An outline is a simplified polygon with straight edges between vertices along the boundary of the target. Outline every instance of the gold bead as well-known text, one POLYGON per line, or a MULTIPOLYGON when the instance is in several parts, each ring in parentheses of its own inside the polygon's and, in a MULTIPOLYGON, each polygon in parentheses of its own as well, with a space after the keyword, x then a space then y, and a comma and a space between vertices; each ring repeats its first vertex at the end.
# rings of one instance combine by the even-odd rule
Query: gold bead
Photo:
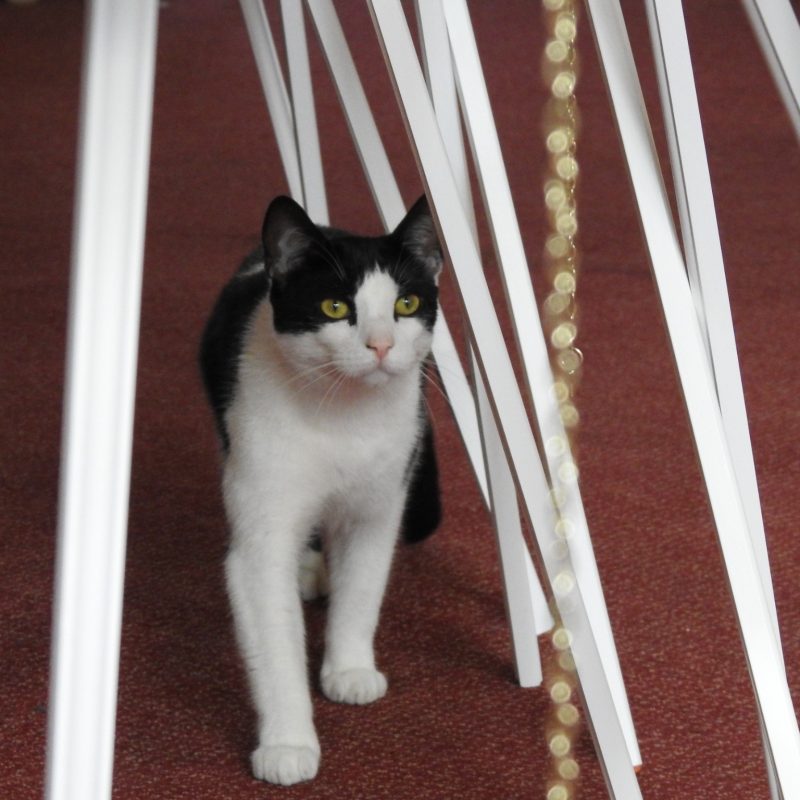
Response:
POLYGON ((558 64, 562 63, 568 59, 570 52, 570 47, 566 42, 556 39, 548 42, 545 48, 545 56, 550 63, 558 64))
POLYGON ((553 584, 553 589, 556 594, 560 596, 565 596, 571 593, 575 586, 575 578, 570 572, 565 570, 554 577, 553 584))
POLYGON ((572 301, 571 295, 561 294, 556 292, 550 294, 545 301, 545 310, 555 317, 567 310, 572 301))
POLYGON ((560 181, 549 181, 545 188, 544 196, 545 204, 549 210, 556 211, 567 203, 568 195, 564 184, 560 181))
POLYGON ((560 627, 555 630, 552 636, 553 645, 557 650, 562 651, 567 649, 571 646, 572 640, 572 635, 566 628, 560 627))
POLYGON ((564 403, 570 398, 570 389, 568 384, 562 380, 556 380, 552 387, 553 398, 559 403, 564 403))
POLYGON ((546 241, 546 249, 549 255, 555 258, 562 258, 568 254, 571 246, 569 241, 562 234, 551 234, 546 241))
POLYGON ((569 540, 574 535, 575 529, 574 523, 570 520, 564 517, 561 517, 554 526, 554 532, 560 539, 569 540))
POLYGON ((550 698, 555 704, 568 703, 570 698, 572 697, 572 689, 566 681, 556 681, 550 688, 550 698))
POLYGON ((577 78, 574 72, 570 71, 564 71, 558 73, 553 80, 551 86, 551 91, 554 96, 560 100, 564 100, 572 96, 576 86, 577 78))
POLYGON ((545 449, 548 455, 554 458, 562 456, 566 452, 567 448, 566 442, 562 436, 554 436, 549 438, 545 444, 545 449))
POLYGON ((572 781, 576 780, 578 778, 580 770, 576 761, 572 758, 565 758, 557 764, 557 770, 561 778, 572 781))
POLYGON ((560 465, 557 473, 560 480, 565 484, 573 484, 577 482, 579 472, 577 467, 573 461, 566 461, 560 465))
POLYGON ((553 346, 559 349, 567 348, 571 346, 577 335, 577 328, 575 324, 571 322, 563 322, 556 327, 551 334, 550 338, 553 346))
POLYGON ((566 271, 562 271, 557 273, 553 281, 553 284, 556 291, 563 294, 573 294, 576 290, 576 277, 572 272, 566 271))
POLYGON ((580 719, 580 715, 576 706, 569 702, 565 702, 559 706, 556 712, 556 716, 561 723, 569 727, 576 726, 580 719))
POLYGON ((575 428, 579 424, 580 418, 577 408, 572 403, 566 403, 560 407, 559 411, 562 423, 567 429, 575 428))
POLYGON ((573 157, 569 155, 564 155, 559 158, 556 163, 556 173, 563 179, 569 181, 574 180, 578 174, 578 167, 577 160, 573 157))
POLYGON ((581 367, 583 360, 583 356, 580 350, 575 347, 564 349, 558 353, 556 360, 560 369, 566 373, 572 375, 581 367))
POLYGON ((546 138, 546 146, 549 151, 554 154, 559 154, 567 151, 571 145, 573 140, 572 131, 568 128, 562 126, 551 131, 546 138))
POLYGON ((570 751, 571 747, 571 743, 568 736, 563 733, 557 733, 550 738, 549 743, 549 748, 552 754, 557 757, 565 757, 570 751))
POLYGON ((570 800, 570 791, 562 784, 556 784, 549 788, 546 796, 546 800, 570 800))
POLYGON ((566 12, 558 15, 553 29, 556 39, 566 43, 573 43, 577 35, 577 25, 576 20, 573 14, 569 12, 566 12))
POLYGON ((577 233, 578 225, 574 209, 564 208, 557 213, 556 218, 556 230, 562 235, 566 237, 573 237, 577 233))
POLYGON ((574 672, 576 668, 573 655, 570 651, 564 651, 559 654, 558 659, 558 666, 566 672, 574 672))

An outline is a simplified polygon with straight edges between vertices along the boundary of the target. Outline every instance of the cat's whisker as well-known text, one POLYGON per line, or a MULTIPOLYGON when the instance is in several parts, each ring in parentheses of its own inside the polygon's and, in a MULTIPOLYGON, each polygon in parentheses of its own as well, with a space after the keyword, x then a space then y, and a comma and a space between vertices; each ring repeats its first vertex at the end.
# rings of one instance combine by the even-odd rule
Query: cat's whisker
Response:
POLYGON ((319 402, 314 415, 317 419, 322 412, 326 404, 330 400, 332 400, 336 393, 338 387, 344 380, 346 376, 341 372, 326 390, 319 402))
POLYGON ((442 387, 439 377, 432 366, 426 364, 423 368, 422 373, 427 385, 432 386, 445 401, 451 409, 452 405, 448 396, 442 387), (430 370, 434 370, 433 374, 430 370))
POLYGON ((313 365, 298 371, 285 381, 279 384, 277 388, 285 388, 312 375, 319 373, 310 383, 299 388, 301 392, 309 385, 335 372, 338 367, 337 360, 331 360, 317 365, 313 365))
POLYGON ((325 391, 320 400, 314 413, 314 419, 318 418, 322 412, 328 399, 335 390, 337 385, 343 378, 342 374, 340 372, 333 380, 325 391))
POLYGON ((307 391, 310 387, 319 382, 334 375, 336 375, 339 369, 336 365, 333 365, 320 374, 308 381, 297 389, 298 394, 307 391))
POLYGON ((435 416, 431 405, 424 391, 422 394, 422 399, 426 412, 427 419, 432 427, 434 435, 436 435, 438 430, 437 424, 437 420, 435 416))

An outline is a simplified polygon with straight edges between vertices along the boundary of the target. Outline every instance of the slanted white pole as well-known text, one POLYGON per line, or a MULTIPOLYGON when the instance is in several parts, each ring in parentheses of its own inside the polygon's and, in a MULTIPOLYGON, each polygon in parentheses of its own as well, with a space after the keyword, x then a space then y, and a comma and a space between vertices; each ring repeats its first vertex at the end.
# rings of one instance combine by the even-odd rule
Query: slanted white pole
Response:
MULTIPOLYGON (((532 563, 523 534, 515 487, 481 376, 470 349, 490 496, 490 503, 502 572, 504 593, 518 681, 522 687, 539 686, 543 678, 537 635, 552 629, 553 620, 532 563)), ((426 76, 434 108, 459 192, 477 247, 478 237, 471 192, 447 28, 441 0, 416 1, 416 7, 426 76)), ((540 501, 548 502, 545 495, 540 501)))
POLYGON ((800 141, 800 25, 789 0, 742 0, 745 9, 763 52, 798 138, 800 141))
MULTIPOLYGON (((465 123, 490 224, 514 331, 544 448, 544 458, 551 478, 572 461, 569 443, 552 390, 554 379, 517 219, 468 10, 464 0, 449 0, 444 6, 465 123)), ((583 506, 579 486, 576 481, 564 497, 564 511, 576 528, 571 543, 572 559, 607 676, 633 764, 641 765, 641 757, 583 506)))
POLYGON ((286 176, 290 194, 301 205, 305 204, 302 178, 295 137, 293 112, 281 69, 277 51, 262 0, 240 0, 241 7, 273 127, 279 152, 286 176))
MULTIPOLYGON (((647 0, 647 10, 678 207, 681 233, 691 289, 708 352, 726 436, 768 607, 770 611, 776 640, 780 649, 780 635, 743 390, 709 170, 685 24, 680 0, 647 0)), ((772 796, 777 799, 778 792, 770 748, 765 739, 765 746, 772 796)))
POLYGON ((722 419, 715 384, 663 184, 633 58, 618 0, 587 0, 595 36, 610 93, 638 206, 700 461, 707 488, 752 679, 781 790, 786 799, 800 799, 800 736, 783 668, 781 650, 776 638, 772 612, 764 592, 762 579, 722 419))
MULTIPOLYGON (((548 485, 513 369, 450 166, 401 4, 398 0, 368 0, 423 177, 431 197, 444 244, 448 250, 464 308, 479 310, 467 317, 479 367, 512 470, 535 536, 559 612, 574 638, 572 649, 581 686, 588 687, 583 696, 590 721, 604 719, 604 726, 592 726, 611 796, 631 800, 642 797, 589 620, 580 587, 555 529, 558 518, 551 505, 543 508, 535 501, 546 492, 548 485)), ((574 476, 564 469, 554 480, 553 488, 563 490, 574 476)))
POLYGON ((76 205, 76 226, 74 230, 59 515, 46 785, 47 800, 107 800, 111 794, 137 352, 151 126, 157 16, 157 0, 95 0, 89 5, 83 80, 76 205))
POLYGON ((325 225, 329 224, 329 218, 310 68, 304 18, 303 0, 281 0, 282 19, 291 94, 291 112, 303 191, 304 208, 315 223, 325 225))

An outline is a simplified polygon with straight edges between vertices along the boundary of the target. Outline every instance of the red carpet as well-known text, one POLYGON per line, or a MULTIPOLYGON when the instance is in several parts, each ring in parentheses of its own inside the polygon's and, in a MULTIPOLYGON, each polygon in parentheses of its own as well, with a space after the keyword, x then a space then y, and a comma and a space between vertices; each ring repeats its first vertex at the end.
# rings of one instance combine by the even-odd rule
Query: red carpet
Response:
MULTIPOLYGON (((447 517, 440 533, 418 548, 399 550, 379 635, 378 658, 390 679, 390 695, 371 708, 342 708, 315 697, 324 760, 317 782, 285 791, 254 782, 248 773, 254 722, 233 640, 221 573, 226 537, 217 481, 217 446, 194 363, 198 336, 217 289, 252 243, 268 199, 286 189, 237 2, 166 0, 161 12, 114 789, 118 800, 230 798, 542 798, 549 771, 544 729, 550 703, 543 691, 515 688, 493 536, 451 418, 441 399, 433 397, 447 517)), ((767 793, 755 708, 734 615, 614 126, 586 18, 582 25, 580 220, 583 257, 580 339, 586 357, 581 396, 580 460, 583 495, 644 759, 640 782, 646 800, 702 796, 711 800, 761 800, 767 793)), ((43 0, 30 8, 0 4, 0 132, 1 340, 0 557, 0 797, 21 800, 42 796, 54 541, 83 12, 78 0, 43 0)), ((800 705, 800 561, 798 487, 800 476, 800 370, 795 355, 800 319, 800 150, 740 6, 731 0, 686 3, 789 677, 796 708, 800 705)), ((538 70, 542 31, 537 2, 470 3, 535 282, 543 231, 538 70)), ((378 221, 318 49, 311 43, 332 219, 341 226, 376 232, 378 221)), ((363 3, 337 1, 407 203, 422 190, 363 3)), ((650 107, 658 109, 642 3, 624 3, 650 107)), ((588 733, 579 742, 582 800, 607 796, 588 733)), ((311 664, 319 665, 323 609, 309 608, 311 664)), ((501 295, 488 245, 485 260, 499 301, 501 295)), ((444 287, 447 314, 457 317, 451 289, 444 287)), ((663 153, 661 125, 654 116, 655 136, 663 153)))

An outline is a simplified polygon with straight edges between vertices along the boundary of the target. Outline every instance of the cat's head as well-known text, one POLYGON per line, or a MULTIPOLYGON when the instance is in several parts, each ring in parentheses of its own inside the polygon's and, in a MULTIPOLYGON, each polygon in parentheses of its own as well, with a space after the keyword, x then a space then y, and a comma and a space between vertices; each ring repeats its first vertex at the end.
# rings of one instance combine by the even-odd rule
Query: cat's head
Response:
POLYGON ((362 237, 315 226, 297 203, 286 197, 276 198, 267 210, 262 231, 275 331, 285 356, 297 369, 308 370, 317 367, 373 385, 382 385, 419 367, 429 352, 437 310, 437 283, 442 264, 442 254, 425 197, 421 198, 392 233, 381 237, 362 237))

